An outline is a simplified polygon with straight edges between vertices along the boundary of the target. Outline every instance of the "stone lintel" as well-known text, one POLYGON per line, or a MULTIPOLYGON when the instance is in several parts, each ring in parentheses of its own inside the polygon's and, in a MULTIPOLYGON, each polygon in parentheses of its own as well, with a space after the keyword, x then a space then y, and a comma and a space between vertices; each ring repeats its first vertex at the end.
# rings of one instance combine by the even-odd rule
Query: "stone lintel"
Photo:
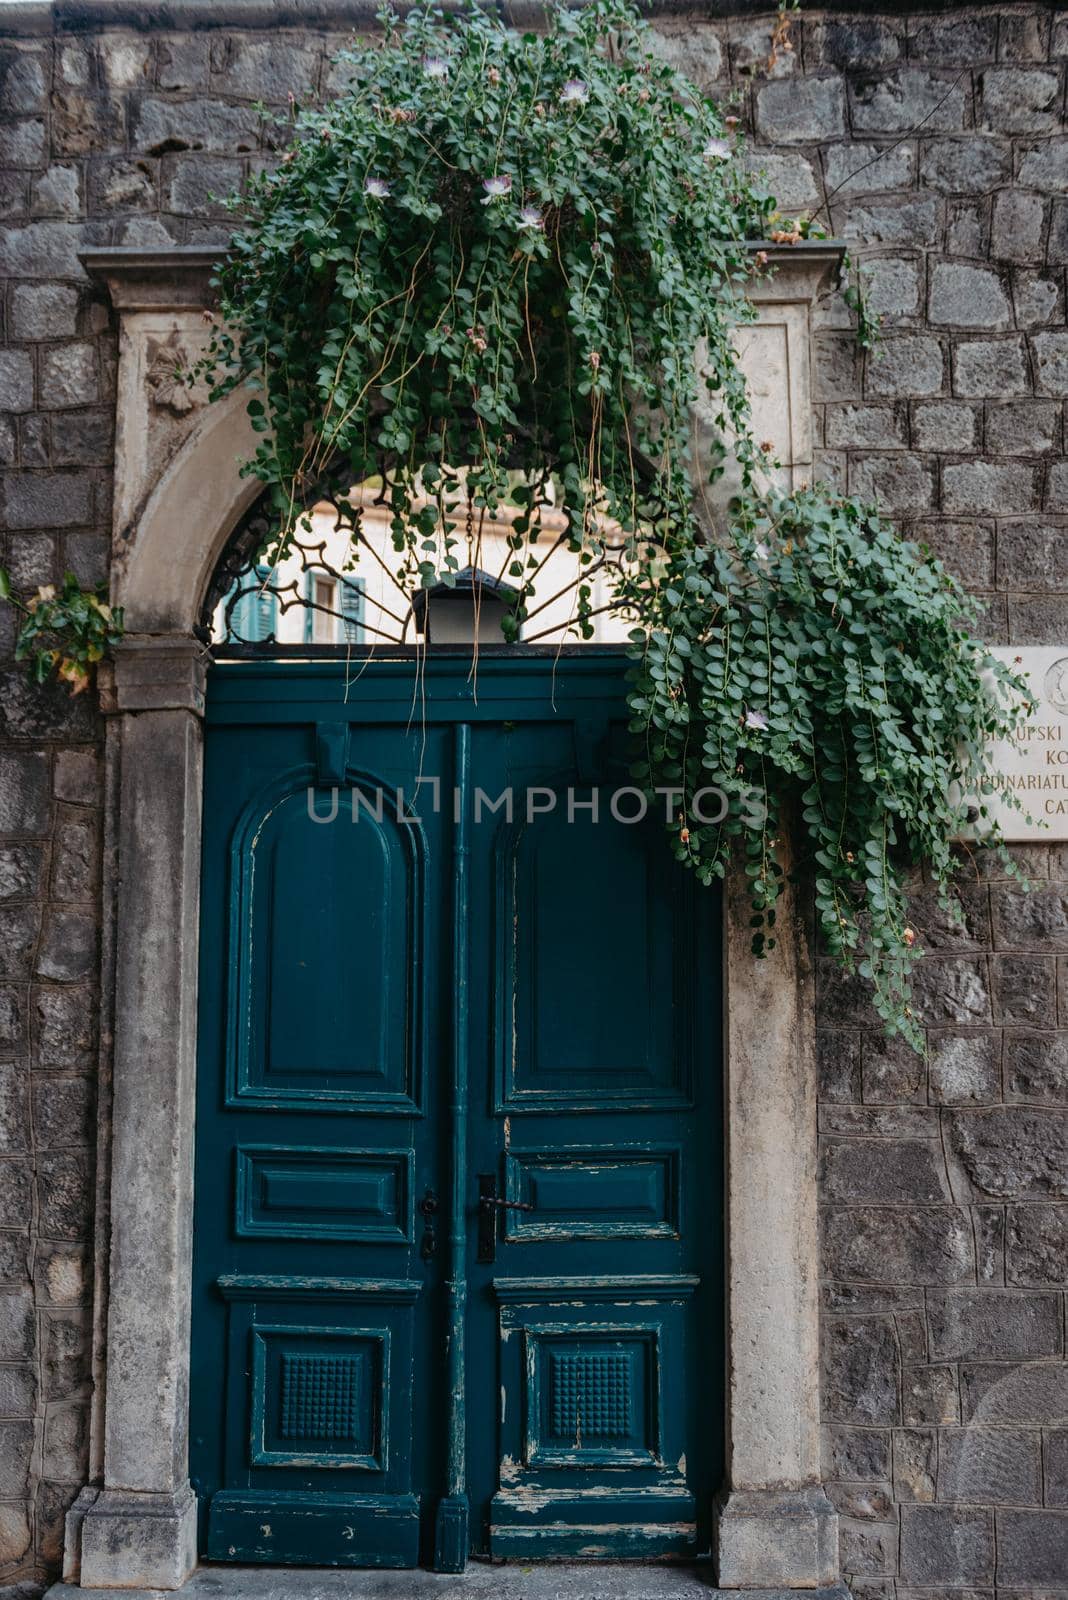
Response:
POLYGON ((766 253, 772 270, 768 276, 751 282, 747 290, 748 298, 758 306, 785 303, 811 302, 832 287, 840 270, 845 253, 845 246, 838 240, 814 240, 792 245, 755 242, 750 247, 752 252, 762 251, 766 253))
POLYGON ((130 634, 126 636, 114 653, 114 710, 121 712, 135 712, 169 710, 188 710, 199 716, 203 714, 206 671, 211 658, 204 645, 195 639, 179 635, 159 636, 130 634))
MULTIPOLYGON (((378 0, 157 0, 156 5, 146 5, 143 0, 4 0, 4 28, 12 36, 35 37, 82 35, 93 29, 127 28, 141 32, 165 30, 354 28, 365 33, 378 32, 380 13, 378 0)), ((821 10, 859 15, 908 15, 916 10, 915 0, 825 0, 821 10)), ((538 0, 501 0, 500 11, 506 21, 518 28, 544 27, 545 13, 538 0)), ((698 9, 692 0, 648 0, 647 13, 652 19, 682 17, 692 20, 698 9)), ((767 16, 768 0, 718 0, 711 16, 767 16)), ((923 11, 944 14, 958 4, 960 0, 925 0, 923 11)), ((973 0, 970 9, 987 9, 1002 0, 973 0)), ((443 0, 443 10, 462 10, 461 0, 443 0)))
POLYGON ((724 1589, 820 1589, 838 1582, 838 1518, 821 1485, 798 1490, 730 1490, 716 1507, 716 1539, 717 1583, 724 1589))
POLYGON ((120 311, 174 310, 207 307, 214 298, 210 285, 211 275, 226 253, 220 248, 194 246, 173 246, 165 248, 88 248, 78 255, 89 276, 105 284, 113 305, 120 311))
MULTIPOLYGON (((91 277, 106 284, 113 305, 121 311, 158 310, 209 307, 215 297, 211 287, 211 275, 227 254, 222 247, 172 246, 163 248, 109 247, 86 248, 79 257, 91 277)), ((842 263, 846 248, 839 240, 808 240, 792 245, 757 240, 749 243, 750 252, 764 251, 775 270, 768 278, 752 284, 748 293, 755 302, 795 301, 813 298, 829 286, 842 263)))
POLYGON ((196 1564, 196 1498, 189 1483, 172 1494, 104 1489, 84 1511, 81 1521, 80 1585, 83 1590, 104 1588, 172 1590, 180 1588, 196 1564))

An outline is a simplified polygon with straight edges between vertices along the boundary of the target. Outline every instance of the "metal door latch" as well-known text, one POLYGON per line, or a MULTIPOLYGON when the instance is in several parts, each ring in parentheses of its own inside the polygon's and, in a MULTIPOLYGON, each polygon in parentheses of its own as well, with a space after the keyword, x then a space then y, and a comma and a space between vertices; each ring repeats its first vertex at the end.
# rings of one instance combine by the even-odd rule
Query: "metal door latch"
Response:
POLYGON ((510 1210, 526 1212, 533 1212, 537 1208, 532 1204, 498 1197, 496 1177, 492 1174, 481 1174, 478 1179, 478 1237, 477 1260, 481 1263, 489 1264, 494 1262, 497 1236, 497 1217, 499 1213, 510 1210))

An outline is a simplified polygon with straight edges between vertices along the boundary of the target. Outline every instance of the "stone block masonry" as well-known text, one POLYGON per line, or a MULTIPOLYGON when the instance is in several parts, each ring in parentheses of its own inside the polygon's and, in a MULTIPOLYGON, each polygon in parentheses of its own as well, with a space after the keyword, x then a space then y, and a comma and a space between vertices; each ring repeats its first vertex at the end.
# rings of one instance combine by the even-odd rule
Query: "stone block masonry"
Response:
MULTIPOLYGON (((1045 1597, 1068 1584, 1068 1365, 1064 1342, 1068 1247, 1068 847, 1049 845, 1019 851, 1036 889, 1029 896, 982 858, 969 861, 960 892, 964 927, 952 929, 918 877, 912 916, 927 954, 917 991, 930 1045, 926 1062, 882 1038, 859 985, 821 961, 818 979, 823 1221, 824 1473, 842 1520, 842 1565, 859 1600, 930 1595, 1045 1597)), ((660 48, 752 129, 751 157, 789 210, 817 214, 850 243, 885 319, 881 353, 861 355, 840 296, 818 311, 814 473, 881 502, 979 595, 993 643, 1068 643, 1068 326, 1065 315, 1068 256, 1068 16, 1052 5, 1008 5, 928 11, 899 6, 802 12, 770 72, 771 18, 715 6, 655 15, 660 48)), ((354 20, 369 29, 371 8, 340 0, 291 7, 177 0, 165 8, 85 0, 0 7, 0 557, 20 587, 106 572, 110 538, 116 329, 77 261, 84 246, 220 243, 227 235, 218 197, 276 158, 278 135, 258 108, 341 86, 331 58, 354 20)), ((64 1510, 95 1461, 90 1433, 95 1100, 106 1099, 107 1039, 98 1039, 102 827, 101 724, 91 700, 29 687, 11 659, 11 617, 0 611, 0 1589, 24 1595, 58 1570, 64 1510)))

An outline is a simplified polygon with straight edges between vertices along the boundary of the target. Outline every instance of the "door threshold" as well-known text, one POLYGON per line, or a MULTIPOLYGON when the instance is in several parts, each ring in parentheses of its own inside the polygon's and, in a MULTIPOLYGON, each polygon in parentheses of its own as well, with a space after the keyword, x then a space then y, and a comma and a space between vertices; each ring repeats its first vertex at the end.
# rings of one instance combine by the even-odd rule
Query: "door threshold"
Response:
POLYGON ((380 1570, 334 1568, 248 1567, 217 1564, 200 1565, 178 1592, 155 1589, 85 1589, 62 1582, 47 1590, 43 1600, 164 1600, 174 1592, 184 1600, 716 1600, 716 1596, 734 1596, 738 1600, 851 1600, 845 1584, 802 1592, 786 1589, 719 1590, 713 1585, 711 1563, 491 1563, 471 1562, 462 1575, 443 1575, 420 1569, 380 1570))

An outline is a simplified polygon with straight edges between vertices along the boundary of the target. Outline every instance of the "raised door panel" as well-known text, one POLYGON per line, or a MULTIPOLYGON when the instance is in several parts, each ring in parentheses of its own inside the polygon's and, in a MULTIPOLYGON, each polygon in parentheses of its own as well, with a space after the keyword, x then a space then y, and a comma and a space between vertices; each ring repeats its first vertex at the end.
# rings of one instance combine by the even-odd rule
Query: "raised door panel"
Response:
POLYGON ((384 1398, 389 1388, 389 1330, 358 1327, 321 1327, 280 1324, 252 1328, 252 1391, 250 1456, 253 1466, 281 1466, 320 1469, 332 1467, 383 1473, 388 1466, 388 1427, 384 1398))
POLYGON ((533 1557, 695 1554, 699 1547, 697 1507, 686 1477, 688 1339, 693 1335, 686 1308, 698 1285, 692 1276, 640 1276, 615 1278, 493 1279, 499 1306, 501 1364, 499 1426, 502 1451, 499 1487, 490 1507, 490 1544, 494 1556, 533 1557))
POLYGON ((680 1148, 630 1144, 613 1146, 562 1146, 538 1151, 513 1146, 506 1156, 506 1198, 517 1206, 504 1212, 504 1243, 661 1240, 679 1238, 680 1198, 680 1148))
POLYGON ((385 786, 366 785, 375 803, 331 814, 330 795, 311 801, 311 771, 297 774, 251 804, 236 833, 231 854, 230 994, 228 1083, 230 1103, 407 1116, 419 1111, 422 1087, 422 948, 425 854, 419 826, 398 821, 378 796, 385 786))
POLYGON ((271 1277, 244 1274, 220 1277, 216 1289, 228 1306, 225 1407, 229 1418, 225 1489, 213 1496, 209 1512, 207 1554, 213 1558, 272 1562, 299 1561, 339 1565, 413 1565, 418 1555, 419 1501, 413 1490, 412 1430, 413 1330, 421 1285, 410 1280, 271 1277))
POLYGON ((413 1153, 410 1149, 363 1150, 329 1145, 324 1147, 240 1144, 235 1151, 235 1233, 241 1238, 328 1240, 409 1245, 412 1239, 413 1153))
POLYGON ((601 791, 598 817, 569 807, 563 793, 552 813, 501 830, 495 850, 495 938, 497 1110, 513 1113, 662 1109, 687 1107, 692 1096, 693 1048, 688 1024, 693 986, 692 931, 685 914, 693 899, 684 879, 666 894, 663 832, 646 824, 626 825, 609 816, 609 791, 601 791))
POLYGON ((648 1324, 628 1325, 607 1322, 564 1331, 551 1324, 531 1323, 524 1328, 526 1350, 526 1435, 523 1459, 532 1467, 555 1467, 583 1471, 593 1467, 616 1466, 650 1467, 661 1459, 659 1417, 657 1326, 648 1324))

